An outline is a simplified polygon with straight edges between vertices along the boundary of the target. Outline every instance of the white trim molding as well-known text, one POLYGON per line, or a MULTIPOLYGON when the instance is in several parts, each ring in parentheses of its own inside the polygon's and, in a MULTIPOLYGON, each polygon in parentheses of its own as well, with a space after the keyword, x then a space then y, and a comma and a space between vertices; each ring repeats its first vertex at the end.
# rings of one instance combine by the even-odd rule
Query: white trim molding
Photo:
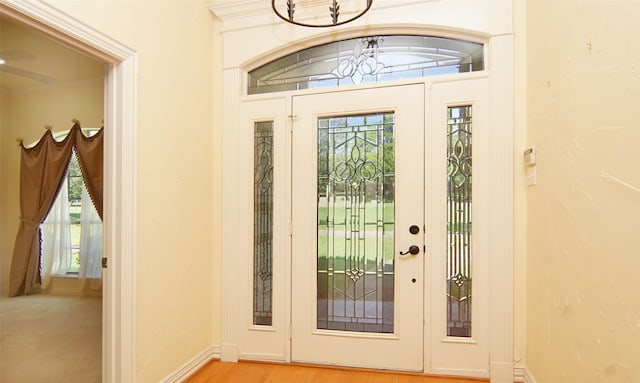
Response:
POLYGON ((490 237, 500 239, 490 244, 488 266, 491 271, 489 287, 489 367, 491 381, 495 383, 512 383, 514 378, 513 348, 514 338, 513 266, 514 182, 513 168, 514 138, 514 42, 512 12, 512 2, 470 2, 464 15, 456 11, 455 4, 447 1, 377 0, 368 14, 346 26, 322 30, 292 26, 278 20, 269 10, 268 4, 263 0, 211 0, 210 9, 221 21, 224 57, 223 139, 223 178, 222 287, 222 328, 221 361, 237 361, 242 352, 239 348, 240 319, 239 298, 239 279, 235 277, 238 253, 234 244, 247 239, 238 237, 246 231, 237 214, 236 206, 241 206, 237 191, 240 182, 236 179, 242 144, 239 133, 240 104, 245 101, 246 71, 279 55, 337 39, 352 37, 364 33, 402 33, 406 31, 444 36, 475 36, 475 40, 487 42, 490 123, 492 128, 490 167, 496 170, 490 181, 491 205, 497 207, 493 212, 490 237), (260 44, 246 43, 255 41, 254 36, 260 36, 260 44))
POLYGON ((193 375, 201 368, 211 361, 220 359, 220 346, 214 345, 204 350, 161 381, 161 383, 181 383, 193 375))
POLYGON ((496 232, 491 233, 491 237, 489 266, 491 271, 489 291, 490 301, 490 374, 491 382, 500 383, 512 382, 514 373, 513 356, 514 325, 513 321, 514 305, 514 184, 513 162, 514 144, 514 58, 513 34, 506 34, 491 37, 489 44, 489 69, 490 73, 489 94, 490 121, 492 132, 489 145, 492 149, 490 163, 492 169, 490 186, 492 214, 493 220, 490 227, 496 232))
POLYGON ((117 382, 135 382, 135 270, 136 226, 137 112, 137 57, 136 52, 72 17, 41 1, 31 0, 0 0, 0 14, 23 23, 68 46, 105 63, 108 67, 105 79, 105 107, 104 126, 105 130, 104 193, 104 255, 110 264, 103 274, 103 288, 102 381, 106 383, 117 382))
MULTIPOLYGON (((237 284, 235 259, 231 257, 225 257, 224 254, 235 254, 236 243, 232 240, 241 230, 239 219, 234 205, 225 202, 222 206, 223 222, 225 222, 222 228, 222 308, 222 333, 221 360, 233 362, 238 360, 239 351, 238 346, 239 290, 237 284)), ((223 139, 222 152, 223 159, 228 159, 240 153, 239 125, 240 87, 240 69, 224 69, 224 86, 226 90, 233 88, 234 92, 225 92, 223 107, 223 130, 222 135, 223 139)), ((224 181, 222 187, 222 201, 233 201, 239 187, 240 182, 238 175, 238 161, 223 160, 222 167, 222 177, 224 181)))
POLYGON ((103 336, 103 343, 110 352, 106 357, 108 370, 103 378, 103 382, 135 382, 136 371, 135 366, 136 355, 135 348, 136 269, 135 256, 137 233, 136 199, 137 191, 137 81, 137 55, 133 54, 126 59, 110 66, 106 81, 105 118, 105 132, 113 132, 105 135, 105 177, 104 222, 105 252, 109 265, 103 277, 107 282, 104 287, 106 303, 106 310, 109 316, 106 320, 108 328, 103 336))
POLYGON ((532 374, 526 366, 523 366, 519 365, 514 367, 514 382, 519 383, 537 383, 536 379, 534 378, 532 374))

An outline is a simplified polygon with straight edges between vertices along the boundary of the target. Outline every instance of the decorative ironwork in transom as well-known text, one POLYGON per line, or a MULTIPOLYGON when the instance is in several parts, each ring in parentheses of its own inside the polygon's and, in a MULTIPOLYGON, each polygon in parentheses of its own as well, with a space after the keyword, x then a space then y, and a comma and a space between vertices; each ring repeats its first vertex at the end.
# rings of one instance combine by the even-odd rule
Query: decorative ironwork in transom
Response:
POLYGON ((248 94, 254 94, 296 90, 332 86, 341 86, 447 74, 480 71, 484 69, 484 53, 483 44, 474 42, 447 38, 411 35, 385 35, 383 36, 369 36, 344 40, 308 48, 277 59, 249 72, 248 94))

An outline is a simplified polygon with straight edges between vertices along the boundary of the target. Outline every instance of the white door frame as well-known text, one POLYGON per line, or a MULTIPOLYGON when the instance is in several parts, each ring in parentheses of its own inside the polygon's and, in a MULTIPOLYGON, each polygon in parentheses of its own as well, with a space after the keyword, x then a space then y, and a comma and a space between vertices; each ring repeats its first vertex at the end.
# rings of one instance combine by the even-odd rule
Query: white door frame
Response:
POLYGON ((137 92, 136 86, 137 68, 136 52, 47 4, 36 1, 0 0, 0 13, 25 24, 66 45, 105 63, 106 68, 104 98, 105 113, 104 118, 105 139, 104 162, 104 257, 108 259, 108 268, 103 270, 102 383, 135 382, 135 270, 136 210, 137 126, 136 122, 137 92))
POLYGON ((487 106, 488 83, 486 74, 475 72, 452 79, 445 76, 429 79, 429 88, 425 146, 425 170, 429 175, 424 178, 433 184, 425 184, 426 205, 425 210, 426 227, 425 278, 427 293, 424 316, 426 323, 425 349, 427 353, 425 361, 425 370, 435 374, 489 377, 489 347, 488 334, 490 305, 489 300, 489 284, 491 275, 488 267, 491 220, 489 187, 491 175, 488 155, 491 151, 488 139, 492 131, 489 122, 487 106), (471 270, 471 278, 473 287, 472 328, 470 337, 447 337, 447 317, 442 311, 447 305, 447 288, 446 283, 448 251, 446 220, 447 180, 446 170, 448 162, 445 141, 447 122, 447 109, 452 106, 472 106, 473 142, 473 197, 472 210, 473 222, 471 270), (459 360, 464 360, 462 367, 459 360))
MULTIPOLYGON (((413 150, 427 153, 424 166, 430 182, 436 182, 439 188, 430 188, 424 212, 427 235, 424 268, 424 318, 426 325, 424 336, 424 371, 433 374, 479 377, 489 377, 488 355, 489 343, 488 326, 490 269, 488 269, 491 216, 487 203, 475 204, 474 220, 479 226, 474 229, 474 302, 474 336, 468 339, 449 338, 445 334, 446 322, 436 308, 445 305, 444 260, 446 244, 441 241, 445 234, 443 227, 435 224, 445 219, 437 201, 445 201, 444 176, 438 169, 446 169, 442 132, 436 134, 435 130, 446 125, 446 106, 474 105, 474 162, 479 166, 473 170, 480 177, 474 181, 474 189, 478 194, 474 200, 490 201, 489 185, 490 181, 489 137, 491 132, 487 115, 488 72, 475 72, 418 79, 362 85, 356 89, 338 89, 337 93, 364 92, 419 84, 426 89, 423 108, 426 139, 415 141, 421 145, 413 150), (456 365, 457 355, 466 354, 464 365, 456 365)), ((303 336, 307 330, 302 331, 288 320, 297 317, 288 304, 289 296, 300 295, 302 290, 293 288, 290 279, 308 278, 292 268, 291 254, 299 254, 300 250, 289 250, 281 246, 274 250, 274 323, 271 327, 251 326, 252 288, 251 257, 237 254, 251 254, 252 242, 236 238, 233 280, 244 282, 237 284, 239 308, 237 328, 238 334, 238 359, 270 361, 312 361, 292 353, 290 338, 303 336), (275 302, 282 299, 285 294, 287 302, 275 302), (287 336, 282 330, 291 329, 287 336)), ((299 230, 302 215, 298 209, 289 205, 295 197, 294 191, 301 189, 287 172, 295 164, 291 161, 294 141, 284 138, 285 132, 305 133, 286 123, 288 115, 292 125, 306 118, 306 114, 297 109, 287 109, 296 97, 322 96, 331 95, 334 91, 322 88, 298 92, 282 92, 242 97, 240 107, 241 122, 239 136, 240 153, 251 153, 253 140, 251 134, 254 121, 273 121, 275 133, 275 155, 281 159, 275 161, 276 189, 274 212, 281 217, 291 208, 293 228, 288 233, 294 237, 299 230)), ((229 207, 244 225, 242 233, 247 239, 253 221, 251 193, 253 189, 253 161, 239 161, 234 178, 242 185, 234 193, 245 203, 229 207)), ((274 219, 274 240, 280 243, 288 222, 274 219)), ((366 366, 372 360, 364 359, 358 367, 366 366)), ((308 196, 311 189, 301 193, 308 196)), ((314 202, 307 200, 304 205, 314 202)))
POLYGON ((377 0, 366 16, 352 23, 339 27, 320 30, 287 25, 273 18, 268 2, 261 0, 213 0, 209 9, 222 21, 224 59, 223 140, 223 200, 222 289, 222 332, 221 359, 227 361, 238 361, 239 289, 234 275, 238 255, 235 246, 246 223, 240 221, 236 214, 239 203, 237 195, 240 185, 236 179, 242 144, 239 134, 240 106, 246 87, 247 71, 280 56, 315 45, 365 34, 417 34, 459 38, 486 43, 486 71, 489 77, 489 125, 491 130, 489 167, 493 170, 489 180, 491 197, 492 215, 489 232, 489 310, 488 314, 489 370, 491 381, 501 383, 513 382, 514 370, 513 352, 514 330, 513 324, 514 230, 514 43, 512 2, 459 2, 400 0, 377 0), (468 8, 462 14, 459 7, 463 5, 468 8), (257 44, 254 36, 261 36, 257 44))
POLYGON ((291 173, 292 187, 291 205, 293 229, 291 253, 292 341, 291 361, 375 368, 388 368, 423 372, 425 347, 423 334, 426 273, 424 269, 426 255, 421 249, 417 255, 398 256, 399 252, 405 251, 412 245, 423 247, 423 233, 416 235, 409 233, 409 225, 424 225, 423 209, 415 208, 424 202, 424 174, 425 91, 426 83, 419 81, 409 81, 405 83, 383 83, 334 92, 325 90, 315 93, 294 96, 292 104, 294 118, 291 173), (394 113, 394 152, 395 163, 394 190, 394 291, 394 328, 392 333, 338 331, 317 329, 317 314, 316 253, 318 238, 316 177, 317 173, 318 138, 317 119, 325 117, 364 114, 371 113, 394 113), (406 170, 415 165, 412 173, 406 170))

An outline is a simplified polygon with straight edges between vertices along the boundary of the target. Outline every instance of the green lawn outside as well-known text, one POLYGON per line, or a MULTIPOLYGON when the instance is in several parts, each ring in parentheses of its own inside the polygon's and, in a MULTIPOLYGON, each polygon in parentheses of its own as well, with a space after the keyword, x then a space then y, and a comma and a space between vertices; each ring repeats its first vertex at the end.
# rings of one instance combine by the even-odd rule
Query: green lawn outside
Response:
POLYGON ((79 249, 81 229, 80 224, 81 209, 81 205, 76 203, 71 203, 70 209, 71 229, 72 258, 72 263, 68 273, 78 273, 80 268, 79 255, 79 249))
MULTIPOLYGON (((364 209, 364 219, 369 223, 376 223, 378 216, 382 213, 382 219, 385 224, 393 224, 394 220, 394 204, 390 202, 386 202, 381 208, 379 205, 368 202, 364 209)), ((318 209, 318 223, 320 227, 326 226, 328 222, 329 214, 332 213, 333 221, 335 225, 345 221, 346 209, 344 202, 337 199, 337 200, 333 207, 319 206, 318 209)))

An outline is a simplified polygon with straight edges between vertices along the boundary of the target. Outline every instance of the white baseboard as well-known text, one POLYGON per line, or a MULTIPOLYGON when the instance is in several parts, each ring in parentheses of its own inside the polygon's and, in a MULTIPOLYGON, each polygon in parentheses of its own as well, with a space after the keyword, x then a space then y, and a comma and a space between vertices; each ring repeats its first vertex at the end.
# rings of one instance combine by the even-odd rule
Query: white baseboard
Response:
POLYGON ((500 363, 494 362, 490 364, 490 382, 495 383, 512 383, 514 379, 514 365, 512 362, 506 363, 502 362, 500 363))
POLYGON ((58 295, 83 296, 102 297, 102 288, 97 290, 91 289, 84 289, 80 288, 80 282, 77 276, 50 276, 50 283, 46 289, 39 289, 43 294, 58 295))
POLYGON ((537 382, 531 373, 527 368, 526 366, 515 366, 514 369, 514 381, 517 383, 537 383, 537 382))
POLYGON ((441 368, 436 368, 423 371, 425 374, 430 375, 439 376, 437 375, 447 376, 464 377, 485 379, 490 377, 489 371, 485 370, 459 369, 441 368))
POLYGON ((263 361, 272 362, 285 363, 285 355, 281 354, 254 353, 241 353, 238 358, 238 360, 251 361, 263 361))
POLYGON ((181 383, 192 375, 208 362, 214 359, 220 359, 220 346, 215 346, 215 345, 206 349, 186 363, 174 372, 161 381, 163 383, 181 383))
POLYGON ((239 359, 239 352, 237 344, 227 344, 223 343, 221 346, 221 358, 220 356, 221 361, 228 362, 237 362, 239 359))

